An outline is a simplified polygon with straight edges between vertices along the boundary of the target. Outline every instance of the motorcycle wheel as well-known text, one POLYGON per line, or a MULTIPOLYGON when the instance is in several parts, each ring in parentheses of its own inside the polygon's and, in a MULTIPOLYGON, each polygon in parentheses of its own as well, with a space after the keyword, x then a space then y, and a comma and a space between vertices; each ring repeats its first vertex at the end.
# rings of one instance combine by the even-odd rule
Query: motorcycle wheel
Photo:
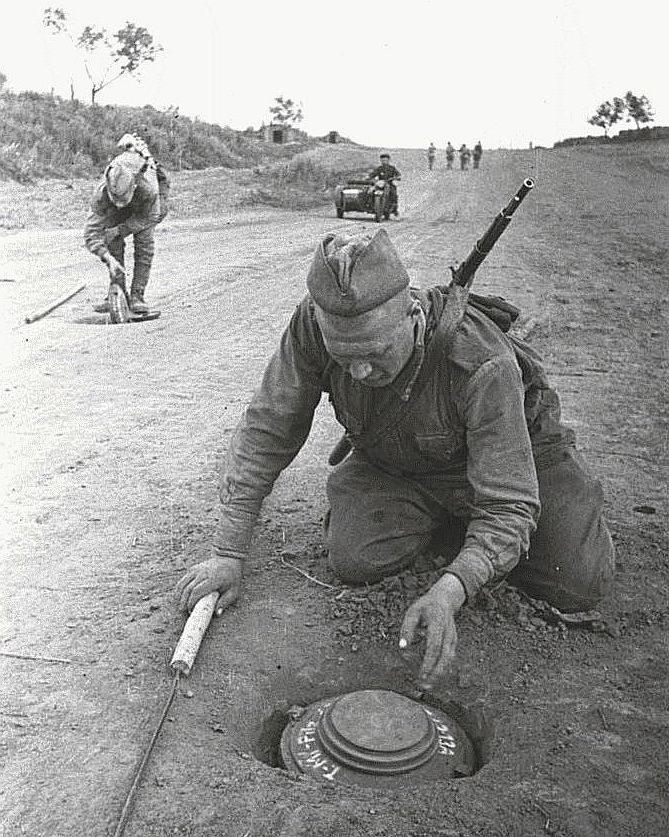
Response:
POLYGON ((375 195, 374 200, 374 212, 375 220, 377 223, 381 221, 383 214, 383 195, 375 195))

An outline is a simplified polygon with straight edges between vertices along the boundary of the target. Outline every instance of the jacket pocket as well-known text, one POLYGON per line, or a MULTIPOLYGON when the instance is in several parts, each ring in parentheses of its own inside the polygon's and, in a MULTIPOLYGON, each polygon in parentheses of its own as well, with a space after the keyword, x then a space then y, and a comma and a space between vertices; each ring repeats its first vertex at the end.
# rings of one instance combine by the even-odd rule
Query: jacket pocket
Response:
POLYGON ((448 431, 432 434, 426 434, 416 435, 416 444, 421 454, 426 458, 436 464, 447 464, 451 462, 460 444, 457 434, 452 431, 448 431))

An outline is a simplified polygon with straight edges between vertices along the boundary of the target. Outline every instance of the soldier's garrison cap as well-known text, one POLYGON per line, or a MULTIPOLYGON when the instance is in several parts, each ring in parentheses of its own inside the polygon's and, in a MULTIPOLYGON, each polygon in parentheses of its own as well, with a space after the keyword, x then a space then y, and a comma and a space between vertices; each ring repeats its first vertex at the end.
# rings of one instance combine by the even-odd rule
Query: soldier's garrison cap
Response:
POLYGON ((373 235, 366 234, 351 236, 328 234, 317 247, 307 278, 307 287, 312 298, 318 307, 327 314, 348 318, 358 317, 385 304, 399 295, 408 293, 409 276, 386 231, 382 228, 373 235))
POLYGON ((125 151, 118 155, 110 162, 105 171, 105 176, 107 191, 112 202, 118 207, 123 207, 128 205, 132 199, 137 185, 137 177, 145 167, 145 162, 136 152, 125 151))

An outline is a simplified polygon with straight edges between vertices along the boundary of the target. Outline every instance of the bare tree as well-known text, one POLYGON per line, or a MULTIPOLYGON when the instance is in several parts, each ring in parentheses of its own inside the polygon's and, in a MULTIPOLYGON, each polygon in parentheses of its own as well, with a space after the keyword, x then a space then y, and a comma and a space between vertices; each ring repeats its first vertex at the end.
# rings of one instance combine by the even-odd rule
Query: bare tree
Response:
MULTIPOLYGON (((75 38, 68 24, 66 14, 62 9, 49 7, 44 10, 43 21, 44 26, 55 34, 65 34, 77 50, 82 50, 84 67, 91 85, 91 103, 95 104, 96 95, 101 91, 123 75, 138 76, 142 65, 154 61, 157 54, 163 50, 162 46, 154 43, 154 39, 147 29, 130 22, 111 36, 103 29, 97 29, 90 25, 85 26, 80 35, 75 38), (94 67, 93 58, 101 58, 100 70, 94 67)), ((72 98, 74 93, 71 82, 72 98)))

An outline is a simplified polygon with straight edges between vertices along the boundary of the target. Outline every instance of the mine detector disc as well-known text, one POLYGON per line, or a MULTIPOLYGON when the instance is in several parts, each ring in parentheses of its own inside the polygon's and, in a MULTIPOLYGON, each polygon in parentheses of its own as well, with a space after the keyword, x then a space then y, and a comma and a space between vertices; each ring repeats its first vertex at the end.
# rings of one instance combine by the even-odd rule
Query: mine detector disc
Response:
POLYGON ((405 786, 409 784, 442 781, 472 775, 476 770, 476 756, 472 744, 458 724, 444 713, 395 692, 383 690, 364 690, 322 700, 308 706, 302 715, 287 726, 281 737, 280 750, 284 765, 287 769, 325 781, 380 787, 405 786))
POLYGON ((111 322, 116 324, 129 322, 130 318, 130 311, 127 298, 126 293, 122 287, 116 283, 112 283, 109 287, 108 293, 109 313, 111 322))
POLYGON ((115 324, 134 322, 142 322, 159 318, 161 314, 160 310, 154 309, 142 314, 137 314, 132 312, 129 306, 126 292, 120 285, 113 283, 109 286, 108 296, 109 314, 111 322, 115 324))

